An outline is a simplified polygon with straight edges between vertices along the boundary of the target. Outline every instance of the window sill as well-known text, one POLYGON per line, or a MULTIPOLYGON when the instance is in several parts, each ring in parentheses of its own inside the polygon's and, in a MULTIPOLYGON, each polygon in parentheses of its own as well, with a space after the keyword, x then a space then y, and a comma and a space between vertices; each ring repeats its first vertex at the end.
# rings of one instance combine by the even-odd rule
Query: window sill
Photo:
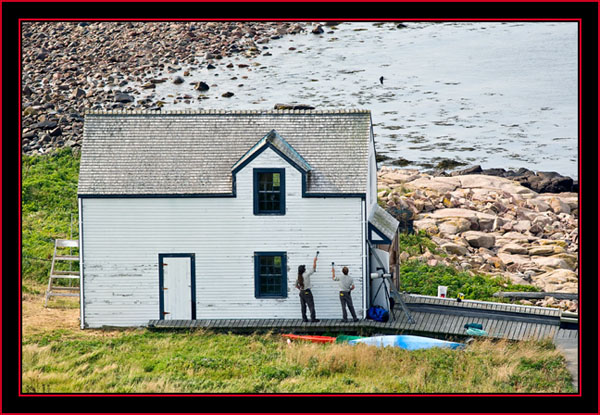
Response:
POLYGON ((255 296, 255 299, 286 299, 289 297, 285 296, 255 296))

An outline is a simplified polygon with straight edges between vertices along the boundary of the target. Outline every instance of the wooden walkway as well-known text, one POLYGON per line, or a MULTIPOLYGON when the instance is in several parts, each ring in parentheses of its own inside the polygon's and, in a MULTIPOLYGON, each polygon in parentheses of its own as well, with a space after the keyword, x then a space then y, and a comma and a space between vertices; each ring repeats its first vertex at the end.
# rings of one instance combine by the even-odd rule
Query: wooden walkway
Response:
POLYGON ((441 337, 466 337, 464 325, 468 323, 480 323, 490 337, 514 340, 537 339, 578 339, 578 331, 561 325, 560 319, 561 313, 559 309, 467 300, 457 303, 455 299, 445 299, 434 297, 403 294, 404 300, 415 322, 410 324, 405 314, 399 309, 394 310, 395 318, 385 323, 368 320, 362 320, 358 322, 343 322, 337 319, 323 319, 316 323, 303 323, 301 319, 230 319, 196 320, 150 320, 148 326, 155 329, 195 329, 199 328, 237 332, 270 331, 279 332, 310 333, 406 334, 414 334, 441 337))

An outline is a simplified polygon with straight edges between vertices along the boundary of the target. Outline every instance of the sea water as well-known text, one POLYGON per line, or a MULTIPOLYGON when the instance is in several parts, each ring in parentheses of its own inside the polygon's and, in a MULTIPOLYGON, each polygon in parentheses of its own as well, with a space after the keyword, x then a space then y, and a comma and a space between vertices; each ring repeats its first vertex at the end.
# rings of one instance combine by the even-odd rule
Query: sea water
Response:
POLYGON ((574 178, 578 177, 578 30, 576 22, 405 22, 405 28, 397 28, 397 23, 352 22, 324 28, 326 33, 318 35, 307 32, 270 41, 260 55, 251 59, 239 56, 218 60, 216 69, 207 69, 206 65, 184 68, 177 72, 157 74, 171 77, 190 70, 184 84, 176 85, 169 81, 156 86, 155 98, 165 101, 164 109, 272 109, 276 103, 312 105, 317 109, 363 108, 371 110, 377 153, 395 159, 404 159, 407 166, 427 170, 443 160, 454 160, 468 165, 479 164, 484 168, 526 168, 536 171, 555 171, 574 178), (192 84, 202 80, 211 86, 202 100, 192 84), (231 98, 221 97, 224 92, 234 92, 231 98), (185 103, 184 94, 194 98, 185 103))

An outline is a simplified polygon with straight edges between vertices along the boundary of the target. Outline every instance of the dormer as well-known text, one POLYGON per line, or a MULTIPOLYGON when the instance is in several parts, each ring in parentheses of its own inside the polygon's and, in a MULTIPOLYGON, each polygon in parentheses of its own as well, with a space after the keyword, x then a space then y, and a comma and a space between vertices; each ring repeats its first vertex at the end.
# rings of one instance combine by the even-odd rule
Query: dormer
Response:
MULTIPOLYGON (((253 168, 253 195, 254 215, 285 215, 286 209, 286 177, 284 168, 274 166, 268 167, 253 168)), ((282 137, 274 129, 263 137, 238 160, 232 167, 232 173, 233 177, 266 150, 270 149, 301 173, 303 189, 307 180, 306 176, 310 173, 312 169, 309 163, 282 137)))

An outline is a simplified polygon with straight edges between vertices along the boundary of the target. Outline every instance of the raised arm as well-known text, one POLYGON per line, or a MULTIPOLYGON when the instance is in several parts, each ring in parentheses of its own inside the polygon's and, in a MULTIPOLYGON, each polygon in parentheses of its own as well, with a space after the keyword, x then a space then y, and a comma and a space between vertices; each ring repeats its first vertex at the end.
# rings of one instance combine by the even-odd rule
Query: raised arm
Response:
POLYGON ((313 270, 316 271, 317 257, 316 255, 313 261, 313 270))
POLYGON ((335 280, 335 273, 334 264, 332 261, 332 279, 335 280))

